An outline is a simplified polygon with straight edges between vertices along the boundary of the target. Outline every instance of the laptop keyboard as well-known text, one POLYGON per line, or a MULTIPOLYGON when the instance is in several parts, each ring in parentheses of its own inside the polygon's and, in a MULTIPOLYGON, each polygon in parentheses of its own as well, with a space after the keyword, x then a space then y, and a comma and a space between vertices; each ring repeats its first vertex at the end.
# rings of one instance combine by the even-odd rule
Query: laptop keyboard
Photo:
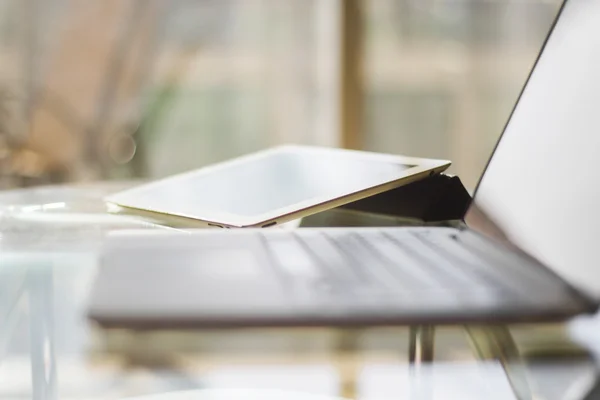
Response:
POLYGON ((472 249, 459 240, 457 231, 441 229, 383 229, 368 231, 305 230, 279 235, 262 235, 280 275, 295 287, 299 285, 316 296, 345 299, 363 298, 381 299, 422 297, 420 296, 451 298, 459 302, 473 300, 474 294, 480 293, 486 301, 501 297, 516 300, 525 300, 529 290, 548 290, 548 275, 534 272, 520 264, 516 267, 498 268, 488 249, 472 249))

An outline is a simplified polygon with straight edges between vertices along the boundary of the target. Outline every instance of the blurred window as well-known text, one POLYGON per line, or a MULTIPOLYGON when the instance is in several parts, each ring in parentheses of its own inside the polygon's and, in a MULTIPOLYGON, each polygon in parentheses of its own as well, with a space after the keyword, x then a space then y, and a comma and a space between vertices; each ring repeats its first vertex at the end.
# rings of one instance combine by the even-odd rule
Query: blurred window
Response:
MULTIPOLYGON (((37 160, 29 174, 43 174, 43 169, 59 169, 58 180, 143 177, 154 178, 195 168, 280 143, 339 145, 336 74, 339 70, 339 0, 0 0, 0 91, 11 94, 14 105, 0 99, 0 108, 28 120, 17 129, 29 139, 22 145, 31 147, 27 160, 37 160)), ((560 0, 362 0, 363 26, 364 115, 360 142, 365 149, 415 156, 446 158, 453 160, 452 172, 459 174, 469 187, 474 187, 558 9, 560 0)), ((0 116, 0 129, 7 130, 8 118, 0 116)), ((0 160, 5 144, 0 138, 0 160)))

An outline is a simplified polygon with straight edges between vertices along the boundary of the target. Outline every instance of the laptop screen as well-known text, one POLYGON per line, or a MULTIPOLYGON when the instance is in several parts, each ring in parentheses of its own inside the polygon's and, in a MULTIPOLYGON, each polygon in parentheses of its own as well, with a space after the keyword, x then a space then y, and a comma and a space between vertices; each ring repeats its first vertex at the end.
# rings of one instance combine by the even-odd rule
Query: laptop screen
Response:
POLYGON ((594 298, 600 299, 600 0, 567 0, 526 85, 476 191, 474 200, 466 218, 467 224, 476 231, 501 239, 507 239, 552 269, 564 279, 594 298))

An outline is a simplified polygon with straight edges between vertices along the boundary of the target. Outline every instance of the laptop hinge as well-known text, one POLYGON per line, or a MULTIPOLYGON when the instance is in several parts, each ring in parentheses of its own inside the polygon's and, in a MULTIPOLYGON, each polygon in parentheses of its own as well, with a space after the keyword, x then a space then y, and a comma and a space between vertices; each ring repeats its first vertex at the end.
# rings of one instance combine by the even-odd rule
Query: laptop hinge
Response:
POLYGON ((448 221, 462 221, 471 202, 471 197, 458 177, 444 174, 439 174, 351 203, 340 207, 344 209, 367 212, 376 212, 382 214, 419 220, 428 223, 448 221))

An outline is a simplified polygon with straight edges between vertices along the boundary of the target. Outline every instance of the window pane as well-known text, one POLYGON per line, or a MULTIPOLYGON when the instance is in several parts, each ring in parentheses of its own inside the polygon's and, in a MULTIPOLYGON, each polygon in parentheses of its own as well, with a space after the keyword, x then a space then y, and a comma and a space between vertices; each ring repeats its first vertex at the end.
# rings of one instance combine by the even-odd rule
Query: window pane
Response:
POLYGON ((550 27, 559 6, 560 0, 511 1, 455 0, 428 1, 416 0, 365 0, 367 28, 366 41, 366 96, 365 147, 370 150, 389 151, 416 156, 448 158, 454 162, 450 171, 459 175, 468 187, 473 188, 481 173, 550 27))

